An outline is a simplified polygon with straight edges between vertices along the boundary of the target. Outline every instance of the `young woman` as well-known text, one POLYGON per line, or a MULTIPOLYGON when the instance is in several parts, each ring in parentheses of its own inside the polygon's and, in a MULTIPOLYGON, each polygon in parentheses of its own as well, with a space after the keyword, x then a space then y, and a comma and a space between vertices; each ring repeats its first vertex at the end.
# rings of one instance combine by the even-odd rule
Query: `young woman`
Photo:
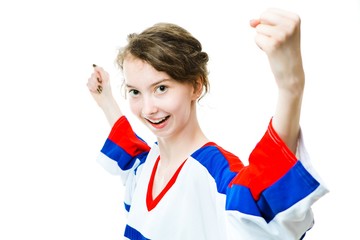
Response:
POLYGON ((157 139, 156 143, 148 145, 133 131, 127 118, 123 115, 112 94, 108 73, 98 66, 94 65, 94 71, 88 81, 88 87, 95 100, 105 114, 112 128, 98 158, 99 162, 110 172, 120 175, 126 188, 125 207, 128 212, 128 219, 124 235, 126 239, 182 240, 187 239, 205 240, 234 239, 301 239, 313 225, 312 204, 327 192, 309 163, 309 158, 303 145, 299 122, 304 85, 304 75, 300 47, 300 18, 296 14, 278 9, 268 9, 257 19, 250 21, 250 25, 257 31, 256 44, 267 54, 272 71, 278 87, 278 97, 276 109, 267 130, 250 155, 248 166, 244 166, 238 157, 219 146, 206 137, 199 124, 196 111, 196 103, 209 89, 207 66, 208 56, 202 49, 201 43, 186 30, 174 24, 159 23, 138 34, 129 34, 127 45, 119 51, 117 61, 124 75, 124 84, 131 111, 150 129, 157 139))

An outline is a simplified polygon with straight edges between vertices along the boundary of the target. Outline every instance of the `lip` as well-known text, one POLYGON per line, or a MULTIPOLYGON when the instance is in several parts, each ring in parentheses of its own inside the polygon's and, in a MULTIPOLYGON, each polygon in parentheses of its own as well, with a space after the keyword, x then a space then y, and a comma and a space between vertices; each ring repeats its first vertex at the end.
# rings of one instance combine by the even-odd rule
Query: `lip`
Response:
POLYGON ((144 118, 148 124, 149 123, 153 128, 159 129, 164 128, 166 125, 170 116, 166 116, 166 117, 155 119, 144 118))

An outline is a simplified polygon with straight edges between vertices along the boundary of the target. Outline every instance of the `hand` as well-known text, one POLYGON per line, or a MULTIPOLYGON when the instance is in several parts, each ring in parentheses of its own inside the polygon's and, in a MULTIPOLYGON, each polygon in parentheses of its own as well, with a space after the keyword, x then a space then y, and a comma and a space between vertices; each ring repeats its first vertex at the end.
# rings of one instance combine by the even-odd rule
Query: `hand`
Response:
POLYGON ((292 13, 278 9, 270 9, 261 14, 259 19, 250 20, 250 26, 256 29, 255 41, 259 48, 263 50, 267 55, 269 60, 270 66, 280 90, 284 90, 292 92, 297 91, 303 92, 304 82, 304 74, 300 46, 300 25, 301 21, 299 16, 293 13, 292 13))
POLYGON ((113 126, 116 121, 122 116, 121 110, 113 96, 110 84, 109 75, 103 68, 99 67, 94 64, 94 71, 88 80, 87 86, 94 99, 103 111, 110 125, 113 126))
POLYGON ((104 107, 104 106, 109 99, 113 98, 109 79, 109 75, 102 67, 96 66, 95 64, 93 65, 94 71, 88 80, 87 86, 90 92, 94 99, 100 107, 104 107))

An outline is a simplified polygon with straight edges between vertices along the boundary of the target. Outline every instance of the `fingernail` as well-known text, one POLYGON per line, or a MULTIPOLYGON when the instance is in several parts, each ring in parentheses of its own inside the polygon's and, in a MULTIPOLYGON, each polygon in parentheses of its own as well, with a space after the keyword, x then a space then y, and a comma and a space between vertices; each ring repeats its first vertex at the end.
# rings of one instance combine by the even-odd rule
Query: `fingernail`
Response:
POLYGON ((94 64, 91 66, 95 67, 98 65, 94 64))
POLYGON ((101 85, 98 85, 97 92, 100 94, 101 93, 103 89, 101 85))

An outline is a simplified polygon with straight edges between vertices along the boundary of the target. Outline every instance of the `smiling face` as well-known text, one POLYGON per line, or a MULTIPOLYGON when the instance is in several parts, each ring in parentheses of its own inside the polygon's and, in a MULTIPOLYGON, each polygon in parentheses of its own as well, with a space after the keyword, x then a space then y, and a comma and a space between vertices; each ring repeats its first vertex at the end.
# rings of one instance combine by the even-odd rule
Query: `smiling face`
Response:
POLYGON ((144 61, 129 55, 124 61, 123 70, 125 80, 126 92, 129 102, 131 111, 159 138, 165 139, 169 138, 180 137, 195 126, 197 126, 196 111, 195 102, 200 95, 201 91, 195 91, 192 84, 178 82, 172 79, 169 75, 164 72, 160 72, 155 69, 149 64, 144 61))

